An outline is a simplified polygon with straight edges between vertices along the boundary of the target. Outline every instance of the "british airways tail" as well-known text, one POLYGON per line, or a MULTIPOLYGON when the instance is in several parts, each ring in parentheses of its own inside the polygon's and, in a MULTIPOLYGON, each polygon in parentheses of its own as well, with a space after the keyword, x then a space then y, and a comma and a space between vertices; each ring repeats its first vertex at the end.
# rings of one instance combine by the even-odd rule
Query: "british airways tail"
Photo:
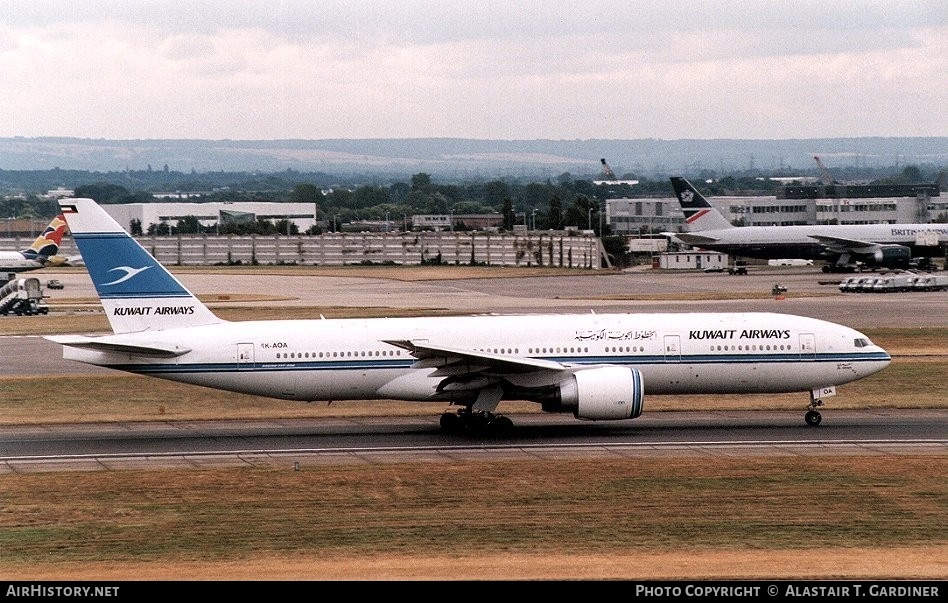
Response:
POLYGON ((671 177, 670 179, 682 210, 684 214, 686 231, 695 232, 707 230, 719 230, 735 227, 700 194, 686 179, 679 177, 671 177))
POLYGON ((57 254, 66 230, 67 224, 61 212, 60 214, 53 218, 44 230, 33 242, 28 248, 19 251, 26 259, 44 262, 57 254))
POLYGON ((116 334, 212 324, 226 322, 216 316, 173 275, 159 263, 106 212, 93 199, 61 199, 59 203, 73 238, 81 254, 111 326, 116 334))

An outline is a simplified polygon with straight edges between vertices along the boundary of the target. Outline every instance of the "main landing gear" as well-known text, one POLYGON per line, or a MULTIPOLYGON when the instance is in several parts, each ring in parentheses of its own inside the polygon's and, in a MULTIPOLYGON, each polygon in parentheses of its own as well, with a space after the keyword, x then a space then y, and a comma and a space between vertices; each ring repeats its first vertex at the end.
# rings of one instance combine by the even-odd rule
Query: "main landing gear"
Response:
POLYGON ((819 399, 813 399, 808 407, 808 410, 805 415, 805 420, 808 425, 815 427, 821 423, 822 418, 821 413, 815 409, 824 405, 823 401, 819 399))
POLYGON ((513 429, 513 422, 508 417, 485 411, 474 411, 468 407, 452 412, 448 411, 441 415, 440 424, 442 431, 446 433, 465 433, 471 435, 501 435, 513 429))

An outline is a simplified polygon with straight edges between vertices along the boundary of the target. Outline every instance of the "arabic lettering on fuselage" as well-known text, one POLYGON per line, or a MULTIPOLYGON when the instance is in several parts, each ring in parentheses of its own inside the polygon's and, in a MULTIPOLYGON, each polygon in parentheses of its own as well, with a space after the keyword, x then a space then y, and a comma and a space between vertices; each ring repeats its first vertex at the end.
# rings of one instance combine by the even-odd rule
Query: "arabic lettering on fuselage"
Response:
POLYGON ((611 340, 647 340, 656 338, 656 331, 652 330, 628 330, 612 331, 605 329, 595 330, 577 331, 575 338, 580 341, 611 340))
MULTIPOLYGON (((691 340, 756 339, 790 339, 790 329, 719 329, 713 330, 705 329, 703 330, 690 330, 687 338, 691 340)), ((619 340, 650 340, 657 338, 657 332, 653 330, 632 330, 612 331, 605 329, 577 331, 575 338, 580 341, 619 340)))

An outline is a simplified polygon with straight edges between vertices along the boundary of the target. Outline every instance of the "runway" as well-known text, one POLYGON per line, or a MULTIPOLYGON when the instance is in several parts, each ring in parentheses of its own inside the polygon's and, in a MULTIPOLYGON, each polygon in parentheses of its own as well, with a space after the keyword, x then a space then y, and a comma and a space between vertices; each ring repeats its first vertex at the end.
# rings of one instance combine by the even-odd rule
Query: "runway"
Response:
POLYGON ((441 434, 436 416, 236 421, 196 421, 0 427, 0 473, 31 473, 47 471, 269 466, 293 468, 322 464, 374 464, 398 462, 442 462, 619 457, 631 459, 661 455, 722 457, 731 456, 918 455, 948 455, 948 413, 936 410, 841 410, 831 412, 818 430, 804 425, 800 412, 655 412, 622 424, 582 422, 562 415, 510 414, 516 427, 502 437, 478 437, 441 434))

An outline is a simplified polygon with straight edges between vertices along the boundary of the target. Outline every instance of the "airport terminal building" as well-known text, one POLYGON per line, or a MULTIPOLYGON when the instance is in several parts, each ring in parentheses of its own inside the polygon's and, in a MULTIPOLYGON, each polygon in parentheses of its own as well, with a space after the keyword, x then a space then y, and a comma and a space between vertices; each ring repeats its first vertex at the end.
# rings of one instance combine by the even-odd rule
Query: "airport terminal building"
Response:
MULTIPOLYGON (((948 198, 941 197, 938 185, 854 186, 789 186, 781 188, 776 195, 760 196, 707 196, 708 201, 732 222, 746 226, 830 224, 929 223, 948 217, 948 198)), ((674 232, 684 231, 684 216, 675 196, 647 198, 616 198, 606 200, 606 219, 612 233, 634 236, 641 233, 674 232)))

